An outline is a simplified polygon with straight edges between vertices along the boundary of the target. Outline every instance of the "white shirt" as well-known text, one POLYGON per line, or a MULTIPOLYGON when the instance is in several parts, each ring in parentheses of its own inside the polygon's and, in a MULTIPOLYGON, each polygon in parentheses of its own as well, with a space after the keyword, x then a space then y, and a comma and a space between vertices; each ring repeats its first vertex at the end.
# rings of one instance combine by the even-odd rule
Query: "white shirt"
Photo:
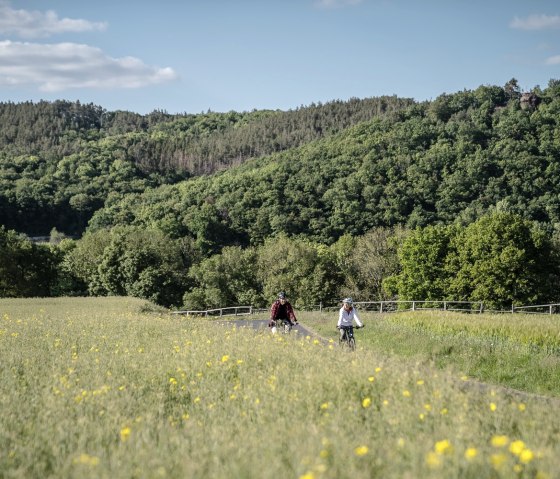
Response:
POLYGON ((339 312, 338 327, 343 326, 347 327, 353 325, 353 320, 356 322, 357 326, 362 327, 363 325, 358 317, 356 309, 353 306, 351 310, 346 310, 343 306, 339 312))

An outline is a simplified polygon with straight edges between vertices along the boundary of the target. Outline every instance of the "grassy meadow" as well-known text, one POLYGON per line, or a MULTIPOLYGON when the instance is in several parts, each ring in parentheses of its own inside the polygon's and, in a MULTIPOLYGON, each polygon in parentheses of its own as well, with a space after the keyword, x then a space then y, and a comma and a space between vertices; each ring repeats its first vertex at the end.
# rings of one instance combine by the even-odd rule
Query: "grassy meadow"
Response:
POLYGON ((326 344, 312 337, 271 335, 266 331, 235 329, 215 321, 175 316, 151 309, 144 301, 128 298, 69 298, 61 299, 0 299, 0 478, 158 478, 432 478, 556 478, 560 470, 560 395, 557 383, 559 330, 555 318, 458 315, 420 312, 389 315, 362 314, 367 327, 357 332, 358 350, 352 353, 336 348, 336 314, 300 313, 300 322, 333 341, 326 344), (496 385, 480 388, 470 378, 484 379, 496 385), (524 389, 522 396, 498 384, 524 389))
MULTIPOLYGON (((430 311, 415 311, 380 315, 375 313, 365 312, 359 314, 367 325, 365 329, 357 331, 356 338, 363 346, 388 355, 396 355, 425 363, 431 363, 440 368, 452 368, 459 377, 467 374, 469 378, 533 393, 560 397, 560 317, 538 314, 469 314, 454 312, 430 311)), ((336 313, 314 313, 306 317, 306 325, 323 337, 336 339, 338 335, 336 328, 336 313)))

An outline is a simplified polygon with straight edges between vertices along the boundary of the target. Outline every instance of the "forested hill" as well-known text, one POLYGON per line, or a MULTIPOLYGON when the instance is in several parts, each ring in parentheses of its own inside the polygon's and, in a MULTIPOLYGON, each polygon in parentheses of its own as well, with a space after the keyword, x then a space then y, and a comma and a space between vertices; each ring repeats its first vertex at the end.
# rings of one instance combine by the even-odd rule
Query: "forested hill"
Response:
POLYGON ((259 243, 268 236, 283 233, 291 236, 300 235, 330 244, 344 233, 359 235, 374 227, 401 224, 411 227, 462 221, 466 225, 493 208, 511 212, 552 226, 560 222, 560 82, 551 80, 547 89, 536 88, 531 94, 522 95, 513 80, 504 87, 482 86, 474 90, 442 95, 432 102, 413 105, 393 115, 366 121, 331 137, 308 143, 303 146, 249 161, 242 165, 217 174, 151 190, 116 201, 109 200, 106 207, 95 214, 90 225, 94 229, 122 224, 155 225, 172 237, 193 236, 207 252, 217 251, 226 244, 259 243))
POLYGON ((262 111, 171 115, 159 110, 144 116, 124 111, 110 112, 99 106, 65 101, 30 103, 0 103, 0 224, 33 235, 47 235, 52 227, 69 234, 80 234, 94 212, 103 206, 108 197, 113 201, 128 193, 136 193, 164 184, 172 184, 194 175, 208 174, 243 163, 247 159, 289 149, 339 132, 350 126, 375 117, 390 116, 413 104, 413 100, 394 97, 382 97, 316 104, 288 111, 262 111))

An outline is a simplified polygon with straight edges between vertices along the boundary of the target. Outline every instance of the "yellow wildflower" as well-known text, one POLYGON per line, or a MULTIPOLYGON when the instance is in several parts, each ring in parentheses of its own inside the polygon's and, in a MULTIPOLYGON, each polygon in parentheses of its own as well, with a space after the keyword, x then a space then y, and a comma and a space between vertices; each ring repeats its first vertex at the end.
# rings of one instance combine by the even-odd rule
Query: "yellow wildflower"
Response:
POLYGON ((494 447, 502 447, 506 446, 509 442, 509 440, 507 436, 503 435, 496 435, 491 438, 491 445, 494 447))
POLYGON ((452 452, 452 446, 449 440, 445 439, 435 443, 434 449, 436 453, 441 455, 443 454, 447 454, 452 452))
POLYGON ((431 468, 437 468, 441 466, 441 458, 435 452, 431 451, 426 455, 426 464, 431 468))
POLYGON ((498 469, 506 462, 507 458, 505 454, 501 453, 499 454, 492 454, 490 458, 491 463, 495 469, 498 469))
POLYGON ((524 449, 521 453, 519 457, 520 462, 524 464, 528 464, 530 462, 534 459, 534 453, 529 449, 524 449))
POLYGON ((367 408, 371 406, 371 398, 369 397, 367 397, 362 400, 362 406, 363 408, 367 408))
POLYGON ((356 456, 362 456, 368 453, 369 449, 367 446, 363 445, 364 446, 359 446, 355 448, 355 452, 354 450, 356 456))
POLYGON ((131 433, 131 429, 129 427, 125 427, 121 429, 120 434, 121 441, 125 442, 126 441, 127 441, 131 433))
POLYGON ((82 453, 72 461, 76 464, 82 464, 90 466, 97 466, 99 463, 99 458, 95 456, 91 456, 85 453, 82 453))
POLYGON ((466 459, 470 460, 474 459, 477 455, 478 453, 477 449, 473 447, 470 447, 466 449, 464 455, 466 459))
POLYGON ((525 443, 521 440, 516 440, 511 443, 509 447, 509 451, 513 454, 519 456, 525 448, 525 443))

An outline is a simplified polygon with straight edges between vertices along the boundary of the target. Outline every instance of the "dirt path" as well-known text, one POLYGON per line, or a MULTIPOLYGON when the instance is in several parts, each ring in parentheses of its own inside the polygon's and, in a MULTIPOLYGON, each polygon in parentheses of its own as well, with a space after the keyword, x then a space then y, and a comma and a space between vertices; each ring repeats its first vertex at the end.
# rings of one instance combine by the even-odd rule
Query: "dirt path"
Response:
MULTIPOLYGON (((219 322, 222 324, 229 324, 234 325, 237 327, 243 327, 251 329, 258 330, 268 329, 268 320, 224 320, 219 322)), ((304 326, 298 323, 297 325, 292 328, 292 334, 296 334, 304 336, 317 336, 309 330, 304 326)))

